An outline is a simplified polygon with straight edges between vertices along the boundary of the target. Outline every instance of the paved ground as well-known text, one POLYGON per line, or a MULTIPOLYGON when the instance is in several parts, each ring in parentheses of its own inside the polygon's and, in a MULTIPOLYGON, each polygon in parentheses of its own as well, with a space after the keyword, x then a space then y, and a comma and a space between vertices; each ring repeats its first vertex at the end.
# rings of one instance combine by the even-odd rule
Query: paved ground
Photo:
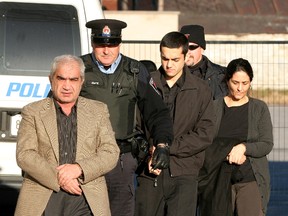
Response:
MULTIPOLYGON (((271 184, 272 185, 271 189, 271 193, 270 202, 268 208, 268 212, 267 216, 288 216, 288 162, 270 162, 271 184)), ((18 195, 18 191, 12 188, 4 187, 0 187, 0 216, 13 216, 15 206, 18 195)))
POLYGON ((271 195, 269 204, 268 208, 268 212, 267 216, 287 216, 288 214, 288 162, 270 162, 270 166, 271 184, 271 195))

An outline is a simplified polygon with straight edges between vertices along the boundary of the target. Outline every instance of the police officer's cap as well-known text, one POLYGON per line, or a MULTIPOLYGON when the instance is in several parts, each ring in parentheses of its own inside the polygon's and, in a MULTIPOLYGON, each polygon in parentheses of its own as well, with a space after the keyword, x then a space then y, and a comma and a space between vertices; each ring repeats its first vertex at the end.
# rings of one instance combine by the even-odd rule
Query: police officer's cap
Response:
POLYGON ((121 38, 122 36, 120 31, 128 25, 126 23, 119 20, 111 19, 99 19, 97 20, 93 20, 86 23, 86 27, 92 29, 91 40, 92 38, 93 43, 99 44, 116 45, 121 43, 122 42, 121 38))

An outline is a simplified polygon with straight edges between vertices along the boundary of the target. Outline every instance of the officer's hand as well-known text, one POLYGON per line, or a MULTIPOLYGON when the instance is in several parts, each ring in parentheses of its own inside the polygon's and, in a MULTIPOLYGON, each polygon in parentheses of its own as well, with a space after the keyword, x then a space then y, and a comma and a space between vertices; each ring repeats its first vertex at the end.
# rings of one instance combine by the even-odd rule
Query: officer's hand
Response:
POLYGON ((170 153, 169 150, 169 146, 165 144, 161 143, 157 145, 156 148, 153 153, 152 158, 152 165, 154 170, 159 169, 165 169, 169 167, 169 157, 170 153))
POLYGON ((162 170, 160 169, 154 169, 152 165, 152 157, 154 150, 155 152, 156 147, 154 146, 151 148, 150 146, 149 154, 152 156, 149 156, 148 161, 148 167, 149 173, 159 176, 157 175, 161 175, 160 174, 162 170))

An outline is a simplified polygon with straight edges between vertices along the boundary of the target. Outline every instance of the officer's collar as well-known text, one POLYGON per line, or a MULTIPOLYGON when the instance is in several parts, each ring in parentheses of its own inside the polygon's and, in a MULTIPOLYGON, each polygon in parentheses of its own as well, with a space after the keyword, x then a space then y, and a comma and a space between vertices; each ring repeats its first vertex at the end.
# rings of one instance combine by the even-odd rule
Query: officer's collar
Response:
POLYGON ((117 68, 122 58, 122 55, 119 53, 118 57, 116 59, 108 69, 105 68, 104 65, 95 58, 94 52, 91 53, 93 62, 97 65, 100 71, 106 74, 113 74, 117 68))

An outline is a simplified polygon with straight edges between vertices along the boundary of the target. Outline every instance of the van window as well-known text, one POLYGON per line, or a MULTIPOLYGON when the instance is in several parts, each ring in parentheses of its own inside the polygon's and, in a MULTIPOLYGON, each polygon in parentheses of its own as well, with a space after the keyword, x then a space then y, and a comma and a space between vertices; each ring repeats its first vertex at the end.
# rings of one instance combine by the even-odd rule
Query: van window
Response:
POLYGON ((16 75, 47 76, 50 69, 50 64, 54 57, 63 54, 73 54, 79 56, 81 52, 80 35, 79 25, 77 11, 73 6, 45 4, 13 3, 3 2, 0 5, 0 75, 16 75))

